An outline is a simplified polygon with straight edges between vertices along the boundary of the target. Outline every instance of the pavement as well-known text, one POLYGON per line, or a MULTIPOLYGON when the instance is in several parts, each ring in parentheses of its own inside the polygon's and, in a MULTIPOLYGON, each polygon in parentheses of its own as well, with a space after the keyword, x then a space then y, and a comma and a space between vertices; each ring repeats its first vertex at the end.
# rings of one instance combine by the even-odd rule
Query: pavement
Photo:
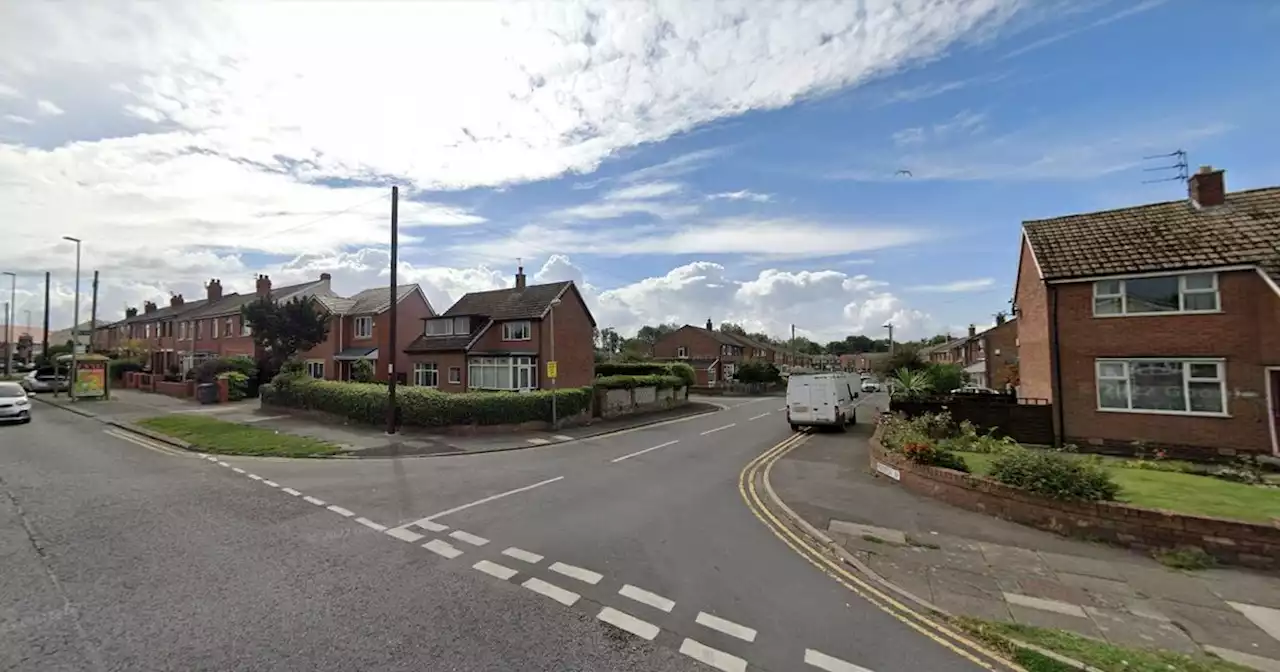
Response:
POLYGON ((944 612, 1067 630, 1124 646, 1158 648, 1190 653, 1202 650, 1259 670, 1280 672, 1280 576, 1227 568, 1190 572, 1169 569, 1135 551, 1070 539, 962 509, 904 490, 889 479, 870 474, 867 442, 873 429, 868 423, 846 435, 815 435, 774 463, 768 478, 778 497, 806 522, 821 531, 876 574, 944 612))
POLYGON ((7 571, 0 573, 0 668, 21 670, 192 669, 398 670, 402 669, 477 670, 825 670, 829 672, 979 672, 983 667, 820 573, 745 506, 738 475, 763 452, 793 436, 775 399, 728 399, 724 410, 596 437, 511 451, 410 460, 298 460, 201 456, 112 431, 94 420, 68 413, 38 412, 32 424, 0 428, 0 546, 7 571))

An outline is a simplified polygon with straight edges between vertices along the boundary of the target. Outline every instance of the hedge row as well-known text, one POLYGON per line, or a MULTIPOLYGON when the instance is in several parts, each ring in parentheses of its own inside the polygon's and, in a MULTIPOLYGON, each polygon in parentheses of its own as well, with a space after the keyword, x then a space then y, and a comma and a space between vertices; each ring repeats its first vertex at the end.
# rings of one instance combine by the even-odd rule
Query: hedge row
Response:
MULTIPOLYGON (((396 398, 402 424, 406 426, 438 427, 456 425, 494 425, 551 420, 552 391, 446 393, 430 389, 410 386, 398 388, 396 398)), ((377 424, 385 421, 389 397, 386 385, 317 380, 306 378, 277 377, 276 382, 262 387, 260 393, 264 404, 319 411, 367 424, 377 424)), ((562 388, 555 393, 557 416, 562 418, 580 413, 590 408, 593 393, 591 388, 562 388)))
POLYGON ((620 375, 601 376, 594 380, 594 386, 599 389, 609 390, 614 389, 632 389, 642 387, 654 387, 658 389, 672 389, 686 386, 685 380, 679 376, 671 375, 620 375))
POLYGON ((677 362, 603 362, 595 365, 595 374, 598 378, 602 377, 627 376, 675 376, 683 380, 683 385, 688 387, 696 385, 696 377, 693 367, 685 363, 677 362))

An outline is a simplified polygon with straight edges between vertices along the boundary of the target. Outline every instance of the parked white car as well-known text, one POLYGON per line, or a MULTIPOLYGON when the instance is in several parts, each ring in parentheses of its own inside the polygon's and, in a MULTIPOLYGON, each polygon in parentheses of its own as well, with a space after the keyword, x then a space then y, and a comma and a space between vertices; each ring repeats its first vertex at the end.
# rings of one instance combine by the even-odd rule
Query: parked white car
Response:
POLYGON ((993 389, 974 384, 966 384, 960 388, 955 389, 950 392, 953 394, 999 394, 999 392, 993 389))
POLYGON ((19 384, 11 382, 0 382, 0 422, 10 422, 29 423, 31 419, 31 402, 25 390, 19 384))
POLYGON ((862 381, 861 390, 867 393, 876 393, 880 391, 880 384, 873 380, 868 379, 862 381))

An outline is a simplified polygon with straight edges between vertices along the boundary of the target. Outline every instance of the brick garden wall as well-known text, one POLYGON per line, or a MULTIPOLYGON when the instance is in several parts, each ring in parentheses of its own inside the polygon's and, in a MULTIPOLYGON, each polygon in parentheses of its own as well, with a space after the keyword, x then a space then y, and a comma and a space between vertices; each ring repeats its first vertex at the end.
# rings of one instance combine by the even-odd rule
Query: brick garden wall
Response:
POLYGON ((643 387, 641 388, 604 390, 600 389, 595 390, 594 411, 595 417, 611 418, 672 408, 688 403, 687 388, 665 389, 657 389, 653 387, 643 387))
POLYGON ((898 470, 901 485, 911 491, 938 499, 958 507, 1064 535, 1103 541, 1142 550, 1185 547, 1201 548, 1221 562, 1261 569, 1280 569, 1280 522, 1270 525, 1187 515, 1135 507, 1109 502, 1072 502, 1045 498, 983 478, 946 469, 918 465, 884 449, 879 442, 878 430, 871 440, 871 470, 876 474, 877 461, 898 470))

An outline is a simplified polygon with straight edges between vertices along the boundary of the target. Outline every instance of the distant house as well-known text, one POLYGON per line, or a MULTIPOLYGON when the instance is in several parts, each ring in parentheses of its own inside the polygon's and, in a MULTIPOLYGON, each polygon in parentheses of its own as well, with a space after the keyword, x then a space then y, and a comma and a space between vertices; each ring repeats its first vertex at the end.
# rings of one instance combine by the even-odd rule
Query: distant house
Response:
POLYGON ((785 372, 795 368, 813 366, 813 355, 802 354, 780 345, 769 343, 736 333, 717 330, 709 318, 704 327, 686 325, 659 338, 652 347, 654 359, 669 361, 680 361, 691 365, 695 371, 698 386, 711 387, 731 382, 742 363, 753 360, 765 361, 785 372))
POLYGON ((1015 294, 1022 396, 1052 399, 1058 438, 1081 446, 1122 447, 1136 441, 1195 453, 1280 453, 1280 246, 1280 187, 1226 193, 1223 171, 1205 167, 1188 180, 1189 199, 1024 222, 1015 294))

